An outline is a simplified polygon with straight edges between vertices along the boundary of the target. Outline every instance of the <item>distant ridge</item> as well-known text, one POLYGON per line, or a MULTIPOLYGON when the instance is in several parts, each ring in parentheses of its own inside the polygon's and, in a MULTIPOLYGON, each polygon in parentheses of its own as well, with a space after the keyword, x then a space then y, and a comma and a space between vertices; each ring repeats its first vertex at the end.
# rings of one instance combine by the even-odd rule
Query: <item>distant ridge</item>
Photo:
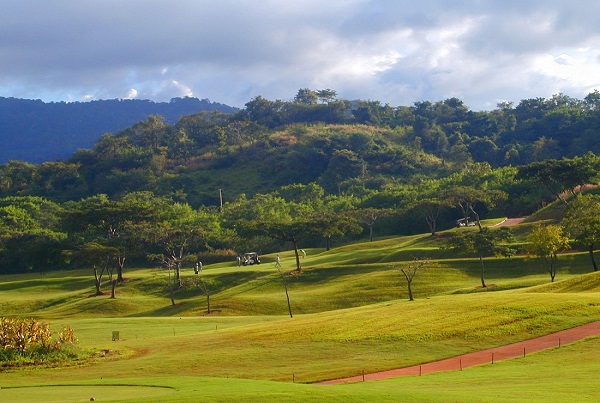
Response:
POLYGON ((40 100, 34 100, 0 97, 0 163, 5 163, 11 160, 19 160, 34 163, 66 159, 79 149, 92 147, 101 135, 108 132, 115 133, 145 119, 150 115, 162 115, 168 123, 173 124, 183 116, 205 111, 221 111, 227 113, 235 112, 236 108, 202 99, 188 97, 172 99, 168 102, 156 102, 148 100, 100 100, 85 102, 54 102, 46 103, 40 100))

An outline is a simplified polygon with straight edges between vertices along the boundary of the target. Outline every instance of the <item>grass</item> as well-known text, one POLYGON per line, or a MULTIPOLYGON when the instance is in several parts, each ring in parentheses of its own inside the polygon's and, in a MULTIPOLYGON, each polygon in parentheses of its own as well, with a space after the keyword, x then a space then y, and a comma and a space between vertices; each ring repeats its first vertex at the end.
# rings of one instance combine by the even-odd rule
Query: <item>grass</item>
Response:
MULTIPOLYGON (((155 269, 127 269, 127 281, 117 289, 117 298, 93 297, 92 273, 84 270, 52 273, 5 276, 0 277, 0 307, 4 315, 31 316, 50 323, 54 332, 66 325, 74 328, 82 349, 97 352, 94 359, 59 369, 33 367, 0 371, 0 401, 52 401, 112 400, 135 401, 252 401, 357 401, 564 401, 599 400, 594 374, 600 364, 599 339, 592 339, 523 358, 457 372, 336 386, 310 385, 316 381, 418 364, 534 337, 600 319, 600 273, 590 273, 589 257, 583 253, 560 255, 557 281, 553 284, 537 261, 523 257, 485 259, 488 289, 480 289, 478 259, 458 258, 439 248, 445 238, 420 235, 353 244, 331 250, 311 249, 302 261, 303 273, 292 280, 289 288, 294 318, 289 317, 282 285, 268 254, 259 266, 237 267, 233 262, 205 266, 203 274, 213 285, 212 314, 206 316, 206 297, 192 287, 177 292, 177 306, 170 306, 165 272, 155 269), (412 256, 429 254, 436 263, 418 273, 413 284, 416 301, 408 302, 406 286, 397 267, 412 256), (119 331, 119 341, 112 341, 112 331, 119 331)), ((293 253, 285 250, 282 255, 284 268, 293 269, 293 253)), ((195 277, 190 269, 184 273, 184 279, 195 277)))

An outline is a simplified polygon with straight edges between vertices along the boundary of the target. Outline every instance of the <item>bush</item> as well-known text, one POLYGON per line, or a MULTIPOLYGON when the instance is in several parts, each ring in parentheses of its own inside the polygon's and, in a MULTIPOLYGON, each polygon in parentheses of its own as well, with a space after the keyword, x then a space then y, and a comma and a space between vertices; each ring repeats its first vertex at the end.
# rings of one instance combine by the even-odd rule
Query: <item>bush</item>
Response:
MULTIPOLYGON (((58 336, 58 340, 53 341, 51 332, 47 324, 39 322, 34 319, 20 319, 0 317, 0 362, 16 364, 30 362, 49 361, 49 357, 54 357, 51 361, 64 356, 63 352, 65 346, 69 346, 68 351, 77 341, 73 330, 69 327, 64 327, 58 336)), ((68 352, 67 356, 73 356, 72 352, 68 352)))

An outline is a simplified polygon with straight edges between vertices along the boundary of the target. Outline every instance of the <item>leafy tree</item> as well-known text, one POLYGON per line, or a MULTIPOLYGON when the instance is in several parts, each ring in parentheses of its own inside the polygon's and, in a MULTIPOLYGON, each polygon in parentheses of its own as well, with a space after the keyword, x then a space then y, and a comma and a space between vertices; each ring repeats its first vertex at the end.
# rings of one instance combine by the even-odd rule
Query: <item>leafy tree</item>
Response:
POLYGON ((4 196, 13 195, 22 195, 27 194, 34 182, 37 169, 37 166, 33 164, 21 161, 11 161, 0 166, 0 190, 4 196))
POLYGON ((294 102, 308 105, 312 105, 316 104, 319 98, 318 94, 314 91, 307 88, 302 88, 304 89, 299 89, 298 92, 294 98, 294 102))
POLYGON ((164 117, 159 115, 150 115, 147 120, 138 123, 131 127, 129 136, 134 144, 143 147, 149 148, 156 152, 169 145, 169 137, 173 129, 164 121, 164 117))
POLYGON ((278 241, 282 243, 290 242, 294 248, 296 260, 296 267, 298 272, 302 270, 299 255, 299 243, 305 239, 321 236, 328 240, 334 235, 342 235, 353 228, 353 220, 340 214, 329 211, 317 209, 310 205, 292 202, 287 202, 282 198, 271 195, 257 195, 255 198, 246 202, 244 212, 237 220, 238 232, 243 236, 264 236, 278 241))
POLYGON ((449 201, 435 198, 423 198, 413 202, 405 209, 406 213, 412 216, 420 216, 424 218, 429 228, 431 235, 435 235, 437 231, 437 222, 440 214, 443 210, 448 208, 450 205, 449 201))
POLYGON ((485 277, 484 257, 502 255, 508 256, 512 254, 512 250, 508 244, 513 238, 512 232, 506 226, 496 230, 492 230, 485 228, 478 232, 470 231, 450 239, 448 243, 448 247, 456 252, 476 255, 479 258, 481 266, 480 273, 481 287, 486 288, 485 277))
POLYGON ((26 196, 13 196, 0 199, 0 272, 23 272, 31 270, 38 270, 42 273, 45 269, 59 267, 63 262, 60 251, 64 247, 63 243, 66 237, 59 227, 57 216, 61 208, 58 204, 40 197, 26 196))
POLYGON ((527 238, 529 243, 528 248, 530 253, 540 258, 544 263, 546 269, 549 273, 553 283, 557 272, 556 271, 557 254, 559 251, 569 249, 569 239, 563 233, 562 227, 555 225, 547 225, 537 224, 527 238))
POLYGON ((366 172, 366 164, 364 160, 357 155, 357 153, 347 149, 342 149, 344 150, 335 151, 331 157, 327 168, 320 177, 320 181, 324 188, 329 191, 341 194, 341 185, 343 181, 353 178, 363 177, 366 172))
POLYGON ((25 232, 14 233, 7 237, 3 237, 0 243, 0 272, 6 273, 13 272, 37 271, 43 273, 50 269, 63 268, 66 264, 65 257, 62 252, 69 247, 66 241, 66 234, 48 229, 42 229, 38 228, 29 230, 25 232))
POLYGON ((336 91, 328 88, 326 89, 316 91, 317 96, 319 100, 323 103, 328 103, 333 101, 336 99, 337 93, 336 91))
POLYGON ((272 129, 283 124, 283 110, 285 103, 279 100, 271 101, 260 96, 257 96, 247 103, 244 112, 248 117, 251 120, 259 124, 272 129))
POLYGON ((468 222, 469 217, 472 213, 474 216, 480 232, 483 230, 478 212, 474 209, 477 203, 488 205, 488 207, 492 207, 497 201, 507 197, 506 192, 495 190, 483 190, 472 187, 464 186, 458 186, 444 191, 444 198, 449 201, 452 205, 459 207, 463 216, 465 223, 468 222))
MULTIPOLYGON (((333 236, 344 236, 348 233, 359 233, 361 229, 352 215, 347 213, 339 213, 326 209, 319 211, 317 211, 309 217, 308 221, 326 241, 326 250, 330 250, 331 244, 331 240, 333 236)), ((296 252, 296 258, 299 263, 298 255, 296 252)))
POLYGON ((230 121, 230 115, 217 111, 203 111, 196 114, 184 116, 176 123, 175 130, 182 130, 192 140, 194 145, 199 148, 217 144, 218 143, 224 127, 230 121))
POLYGON ((175 203, 166 207, 158 221, 145 224, 144 236, 150 246, 154 247, 156 252, 149 255, 170 271, 172 269, 174 273, 171 289, 171 299, 174 306, 174 287, 181 287, 181 269, 184 259, 193 252, 202 246, 207 247, 211 236, 217 232, 219 227, 216 215, 206 210, 194 210, 188 204, 175 203))
POLYGON ((561 195, 567 191, 572 194, 575 194, 575 189, 580 186, 590 183, 594 183, 597 179, 598 173, 598 157, 590 153, 585 156, 572 159, 552 160, 548 160, 540 162, 535 162, 525 166, 519 167, 516 179, 522 179, 531 180, 542 184, 556 197, 568 205, 568 201, 561 195))
POLYGON ((595 246, 600 240, 600 196, 596 195, 582 195, 567 206, 565 217, 561 223, 566 233, 573 237, 575 241, 583 245, 587 246, 594 271, 598 271, 598 266, 594 257, 594 252, 595 246))
MULTIPOLYGON (((91 266, 94 272, 95 294, 97 296, 104 295, 101 289, 102 279, 104 274, 108 273, 112 276, 112 271, 117 252, 114 248, 96 243, 97 242, 90 242, 82 245, 78 250, 74 252, 74 257, 80 262, 91 266)), ((115 284, 113 282, 113 285, 111 297, 115 297, 114 289, 115 284)))
POLYGON ((366 225, 369 230, 369 239, 372 243, 373 239, 373 228, 378 219, 384 218, 389 216, 394 212, 390 209, 366 208, 363 208, 350 211, 349 214, 357 220, 360 224, 366 225))
POLYGON ((107 196, 101 194, 74 202, 65 203, 65 209, 62 213, 63 226, 69 233, 73 242, 77 244, 92 242, 114 248, 116 255, 115 262, 118 282, 123 281, 123 270, 127 255, 141 247, 140 234, 140 228, 145 228, 147 223, 156 221, 160 210, 167 203, 166 199, 156 197, 149 192, 132 192, 120 200, 112 200, 107 196))

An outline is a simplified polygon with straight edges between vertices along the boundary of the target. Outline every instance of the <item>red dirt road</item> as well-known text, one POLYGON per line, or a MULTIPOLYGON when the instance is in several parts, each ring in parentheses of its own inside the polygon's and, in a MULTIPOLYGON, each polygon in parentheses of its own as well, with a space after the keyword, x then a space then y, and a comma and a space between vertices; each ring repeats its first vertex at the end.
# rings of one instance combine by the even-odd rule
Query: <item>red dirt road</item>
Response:
POLYGON ((600 321, 584 325, 533 339, 472 353, 462 355, 442 360, 409 367, 339 379, 324 381, 316 384, 327 385, 348 383, 369 380, 380 380, 402 376, 412 376, 437 372, 459 370, 465 368, 523 356, 529 353, 556 347, 589 337, 600 335, 600 321))

